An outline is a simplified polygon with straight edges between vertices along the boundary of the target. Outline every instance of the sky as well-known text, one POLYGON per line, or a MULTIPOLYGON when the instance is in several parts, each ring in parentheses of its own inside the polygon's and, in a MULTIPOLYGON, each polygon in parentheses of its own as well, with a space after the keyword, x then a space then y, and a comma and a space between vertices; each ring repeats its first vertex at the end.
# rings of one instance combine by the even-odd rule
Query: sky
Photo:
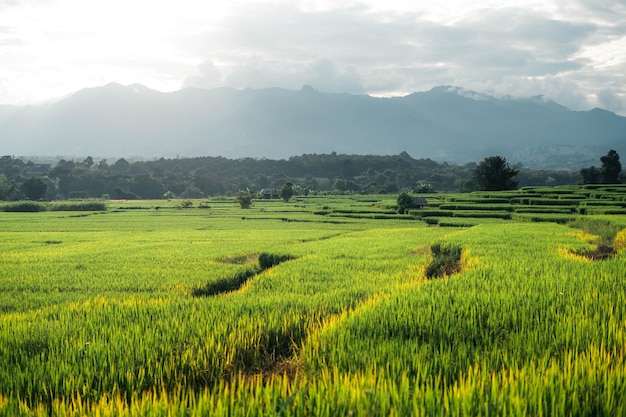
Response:
POLYGON ((527 97, 541 95, 577 111, 600 107, 626 116, 626 0, 549 0, 533 1, 449 0, 445 1, 397 0, 326 1, 299 0, 0 0, 0 104, 27 105, 58 99, 79 90, 115 82, 126 85, 141 84, 158 91, 172 91, 187 87, 278 88, 299 89, 308 84, 322 92, 399 96, 446 84, 495 96, 527 97))

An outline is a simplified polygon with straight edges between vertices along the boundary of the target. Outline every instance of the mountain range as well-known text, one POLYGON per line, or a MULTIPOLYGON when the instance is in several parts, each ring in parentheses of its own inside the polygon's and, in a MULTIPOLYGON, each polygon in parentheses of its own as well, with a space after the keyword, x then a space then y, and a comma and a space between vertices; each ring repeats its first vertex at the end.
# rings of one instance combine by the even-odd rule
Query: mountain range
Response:
POLYGON ((231 158, 245 157, 279 159, 302 154, 329 153, 391 155, 405 151, 415 158, 429 158, 456 164, 478 161, 487 156, 500 155, 512 163, 520 163, 530 168, 573 169, 598 164, 599 158, 610 149, 626 154, 626 118, 604 110, 574 111, 542 97, 518 98, 496 98, 455 87, 445 86, 400 97, 382 98, 360 95, 322 93, 306 85, 299 91, 274 88, 257 90, 220 88, 209 90, 190 88, 164 93, 137 84, 126 86, 113 83, 99 87, 84 89, 57 101, 35 106, 0 106, 0 153, 22 156, 107 157, 142 157, 146 159, 162 157, 221 156, 231 158))

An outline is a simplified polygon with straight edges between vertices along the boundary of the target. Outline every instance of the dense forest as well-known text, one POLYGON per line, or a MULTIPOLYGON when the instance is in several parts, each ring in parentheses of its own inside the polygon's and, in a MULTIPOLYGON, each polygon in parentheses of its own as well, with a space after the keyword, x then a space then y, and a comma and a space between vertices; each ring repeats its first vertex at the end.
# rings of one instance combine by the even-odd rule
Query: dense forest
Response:
MULTIPOLYGON (((477 188, 472 181, 472 173, 478 164, 453 165, 426 159, 415 159, 405 152, 395 155, 380 156, 368 155, 309 154, 278 160, 245 158, 241 159, 229 159, 221 157, 203 157, 129 161, 123 158, 112 161, 105 160, 95 161, 91 156, 81 160, 61 159, 50 165, 8 156, 0 157, 0 200, 16 200, 20 199, 45 200, 88 198, 133 199, 202 198, 219 195, 233 195, 242 189, 257 192, 263 189, 278 188, 288 182, 292 183, 296 194, 349 193, 396 193, 400 191, 410 191, 422 193, 451 191, 471 191, 477 188)), ((582 183, 581 173, 577 171, 530 170, 518 164, 519 173, 516 178, 519 187, 530 185, 560 185, 582 183)))

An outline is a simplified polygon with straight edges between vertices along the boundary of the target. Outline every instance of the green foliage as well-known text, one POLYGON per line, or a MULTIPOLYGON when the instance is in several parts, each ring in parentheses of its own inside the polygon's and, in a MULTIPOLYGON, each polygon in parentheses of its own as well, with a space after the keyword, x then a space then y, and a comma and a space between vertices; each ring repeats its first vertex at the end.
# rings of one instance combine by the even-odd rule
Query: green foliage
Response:
POLYGON ((9 212, 32 212, 55 211, 106 211, 107 207, 106 203, 95 201, 74 202, 68 203, 59 202, 49 203, 45 203, 26 201, 21 202, 7 203, 0 205, 0 211, 9 212))
POLYGON ((212 296, 237 290, 251 278, 258 274, 258 269, 247 269, 236 272, 231 278, 224 278, 211 281, 202 287, 192 288, 191 295, 195 297, 199 297, 212 296))
POLYGON ((253 199, 253 193, 249 190, 240 190, 238 193, 236 198, 239 204, 242 209, 247 209, 251 207, 253 199))
MULTIPOLYGON (((284 262, 294 258, 290 255, 269 254, 264 252, 258 256, 258 266, 253 267, 249 267, 243 270, 237 271, 231 278, 223 278, 210 281, 205 286, 193 288, 191 293, 193 297, 210 296, 224 293, 234 291, 240 288, 249 280, 265 270, 284 262)), ((244 260, 248 257, 243 257, 244 260)))
POLYGON ((593 166, 581 169, 580 172, 584 184, 596 184, 600 183, 607 184, 616 184, 620 183, 620 175, 622 170, 619 155, 615 150, 611 149, 606 155, 601 157, 600 160, 602 164, 600 168, 593 166))
POLYGON ((46 195, 47 191, 47 184, 43 178, 37 177, 31 177, 23 182, 21 186, 21 190, 28 199, 35 201, 44 199, 46 195))
POLYGON ((396 202, 397 204, 397 211, 399 214, 403 214, 409 210, 418 207, 415 197, 410 196, 407 192, 402 192, 398 194, 396 202))
POLYGON ((283 184, 280 189, 279 192, 279 196, 286 202, 287 202, 291 199, 294 194, 294 190, 293 185, 291 182, 286 182, 288 183, 283 184))
POLYGON ((619 183, 619 179, 622 168, 619 158, 619 154, 615 150, 611 149, 606 155, 600 158, 602 165, 600 170, 603 183, 612 184, 619 183))
POLYGON ((589 167, 581 169, 580 172, 582 179, 583 184, 596 184, 601 182, 602 175, 601 170, 594 166, 589 167))
POLYGON ((448 243, 434 243, 431 247, 432 260, 426 268, 425 271, 426 278, 435 278, 449 276, 459 272, 461 269, 461 261, 462 249, 460 246, 448 243))
MULTIPOLYGON (((127 161, 122 159, 110 164, 105 159, 96 163, 87 157, 84 161, 61 160, 53 167, 47 167, 44 163, 36 172, 49 177, 47 198, 56 199, 67 197, 74 191, 85 191, 91 196, 111 195, 116 199, 162 199, 169 190, 172 194, 167 199, 178 197, 187 198, 201 198, 220 195, 234 195, 241 189, 260 190, 266 188, 277 188, 286 182, 292 183, 297 194, 316 195, 334 192, 340 194, 363 193, 381 193, 396 194, 401 190, 411 189, 421 192, 429 191, 428 186, 440 190, 473 190, 477 186, 469 184, 474 164, 459 166, 440 163, 427 159, 413 159, 407 154, 378 156, 372 155, 339 155, 308 154, 277 161, 247 158, 243 160, 212 157, 157 159, 150 161, 127 161), (428 179, 428 183, 422 182, 415 189, 415 178, 428 179)), ((3 193, 0 185, 0 199, 19 199, 25 197, 16 193, 22 180, 30 174, 33 167, 39 165, 3 156, 0 160, 0 174, 6 177, 11 187, 18 186, 9 193, 3 193)), ((577 172, 521 169, 516 180, 523 185, 545 185, 574 184, 580 180, 577 172)))
POLYGON ((14 203, 9 203, 1 205, 2 211, 8 212, 34 212, 47 211, 47 206, 41 203, 33 202, 16 202, 14 203))
POLYGON ((356 192, 361 190, 361 186, 355 182, 350 180, 341 179, 337 179, 334 184, 333 191, 344 193, 352 192, 356 192))
POLYGON ((293 256, 284 254, 272 254, 264 252, 259 255, 258 261, 259 263, 259 267, 261 271, 268 269, 281 263, 289 260, 293 259, 293 256))
POLYGON ((434 187, 430 184, 428 183, 420 182, 413 190, 414 193, 422 194, 431 193, 435 193, 434 187))
POLYGON ((138 195, 133 192, 126 189, 124 189, 120 187, 115 187, 113 190, 113 194, 115 199, 126 200, 135 200, 140 199, 139 195, 138 195))
POLYGON ((103 202, 95 201, 85 201, 83 202, 76 202, 68 203, 56 202, 49 205, 49 210, 54 211, 107 211, 107 204, 103 202))
POLYGON ((15 189, 15 185, 14 185, 7 179, 5 175, 1 174, 0 175, 0 201, 8 200, 10 196, 14 191, 15 189))
POLYGON ((179 207, 182 209, 187 209, 192 207, 193 206, 193 202, 190 200, 184 200, 179 203, 179 207))
POLYGON ((68 194, 68 199, 72 200, 81 199, 88 199, 91 197, 88 192, 84 191, 73 191, 68 194))
POLYGON ((512 179, 519 173, 519 170, 510 166, 504 157, 498 156, 486 157, 474 170, 472 179, 477 186, 479 190, 491 191, 508 190, 515 189, 518 183, 512 179))

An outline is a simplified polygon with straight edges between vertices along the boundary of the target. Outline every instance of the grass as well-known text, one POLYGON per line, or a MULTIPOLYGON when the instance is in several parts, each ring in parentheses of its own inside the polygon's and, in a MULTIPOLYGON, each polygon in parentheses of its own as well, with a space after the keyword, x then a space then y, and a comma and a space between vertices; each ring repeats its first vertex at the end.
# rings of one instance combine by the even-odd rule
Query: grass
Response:
POLYGON ((66 202, 56 202, 50 203, 30 201, 21 202, 0 203, 0 211, 11 212, 27 212, 56 211, 106 211, 107 207, 106 203, 99 201, 66 202))
MULTIPOLYGON (((179 202, 110 202, 107 211, 80 216, 60 212, 0 213, 2 249, 0 260, 0 415, 174 416, 237 415, 623 415, 626 408, 625 338, 624 233, 626 216, 509 212, 514 220, 474 217, 455 217, 454 213, 489 213, 488 203, 501 215, 503 200, 582 192, 603 193, 603 188, 526 189, 515 192, 472 194, 475 202, 457 200, 466 208, 443 217, 396 216, 388 213, 393 203, 378 197, 305 197, 291 202, 256 202, 245 211, 232 199, 194 201, 191 207, 181 208, 179 202), (576 255, 593 247, 597 239, 612 239, 618 252, 612 257, 597 262, 576 255), (427 279, 429 266, 451 257, 460 268, 443 279, 427 279), (194 297, 194 291, 223 286, 210 296, 194 297), (556 223, 573 218, 575 228, 556 223)), ((585 200, 567 199, 573 208, 585 200)), ((439 196, 440 201, 464 196, 439 196)))

